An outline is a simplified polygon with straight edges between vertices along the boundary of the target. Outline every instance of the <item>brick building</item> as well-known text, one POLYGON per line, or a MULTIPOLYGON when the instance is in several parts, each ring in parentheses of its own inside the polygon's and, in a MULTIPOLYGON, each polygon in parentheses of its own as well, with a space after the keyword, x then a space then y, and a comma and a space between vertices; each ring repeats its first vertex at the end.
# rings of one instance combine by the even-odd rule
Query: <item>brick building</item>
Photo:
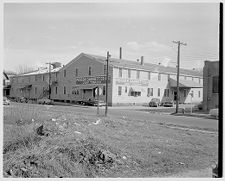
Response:
POLYGON ((203 70, 203 110, 207 110, 206 111, 214 108, 218 108, 219 96, 219 62, 217 61, 205 61, 205 64, 203 70))

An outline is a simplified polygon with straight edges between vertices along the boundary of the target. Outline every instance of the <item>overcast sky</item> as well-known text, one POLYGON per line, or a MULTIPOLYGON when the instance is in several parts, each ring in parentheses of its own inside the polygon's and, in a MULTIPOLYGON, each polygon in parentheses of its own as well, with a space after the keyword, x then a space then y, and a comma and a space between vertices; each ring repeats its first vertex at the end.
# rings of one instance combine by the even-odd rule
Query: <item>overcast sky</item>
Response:
POLYGON ((4 69, 9 70, 17 70, 19 65, 24 65, 32 67, 42 66, 47 62, 59 61, 66 64, 82 52, 87 53, 106 56, 107 50, 115 58, 119 58, 119 47, 123 47, 123 58, 134 61, 144 55, 145 62, 156 63, 172 66, 176 66, 177 54, 177 45, 171 42, 179 40, 188 44, 185 46, 181 46, 181 67, 190 69, 195 68, 202 68, 206 59, 211 60, 218 60, 218 44, 219 40, 218 36, 219 26, 219 3, 190 3, 186 4, 168 3, 161 3, 157 4, 151 3, 72 3, 54 3, 24 4, 4 3, 4 69))

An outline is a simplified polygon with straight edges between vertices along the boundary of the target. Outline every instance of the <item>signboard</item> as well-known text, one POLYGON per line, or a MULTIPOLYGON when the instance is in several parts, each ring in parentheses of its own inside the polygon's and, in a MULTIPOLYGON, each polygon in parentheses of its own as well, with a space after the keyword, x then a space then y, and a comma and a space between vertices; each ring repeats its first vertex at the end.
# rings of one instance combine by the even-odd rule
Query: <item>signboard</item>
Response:
MULTIPOLYGON (((106 84, 106 77, 104 74, 103 76, 83 77, 76 78, 76 85, 80 85, 95 84, 106 84)), ((108 79, 108 83, 110 83, 110 76, 108 79)))
POLYGON ((129 79, 117 79, 116 82, 117 85, 122 85, 137 86, 148 86, 149 84, 148 80, 143 80, 129 79))

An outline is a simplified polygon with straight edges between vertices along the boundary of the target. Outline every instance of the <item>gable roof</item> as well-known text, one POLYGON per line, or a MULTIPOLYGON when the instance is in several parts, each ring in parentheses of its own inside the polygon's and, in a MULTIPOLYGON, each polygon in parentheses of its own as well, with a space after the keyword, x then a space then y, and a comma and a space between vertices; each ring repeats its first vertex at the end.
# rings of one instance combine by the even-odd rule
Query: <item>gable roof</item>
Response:
MULTIPOLYGON (((144 63, 144 65, 141 65, 140 62, 128 60, 122 59, 110 58, 109 61, 109 65, 116 67, 127 68, 143 70, 154 72, 167 73, 165 74, 169 73, 176 74, 177 72, 177 68, 173 67, 159 65, 148 63, 144 63)), ((180 68, 180 74, 185 75, 190 75, 198 77, 202 77, 203 76, 203 72, 202 72, 191 70, 184 69, 180 68)), ((85 55, 92 59, 99 61, 103 62, 101 63, 106 63, 106 57, 97 55, 87 54, 83 54, 85 55)))

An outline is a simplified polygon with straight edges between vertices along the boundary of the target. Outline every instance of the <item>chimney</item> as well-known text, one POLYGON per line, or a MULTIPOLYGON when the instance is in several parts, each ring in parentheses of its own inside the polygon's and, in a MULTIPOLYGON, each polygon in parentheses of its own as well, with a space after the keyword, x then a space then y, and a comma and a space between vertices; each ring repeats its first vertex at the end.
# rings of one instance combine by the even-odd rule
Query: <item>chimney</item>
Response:
POLYGON ((119 59, 122 59, 122 47, 120 47, 120 52, 119 59))
POLYGON ((141 65, 144 65, 144 56, 141 56, 141 65))

